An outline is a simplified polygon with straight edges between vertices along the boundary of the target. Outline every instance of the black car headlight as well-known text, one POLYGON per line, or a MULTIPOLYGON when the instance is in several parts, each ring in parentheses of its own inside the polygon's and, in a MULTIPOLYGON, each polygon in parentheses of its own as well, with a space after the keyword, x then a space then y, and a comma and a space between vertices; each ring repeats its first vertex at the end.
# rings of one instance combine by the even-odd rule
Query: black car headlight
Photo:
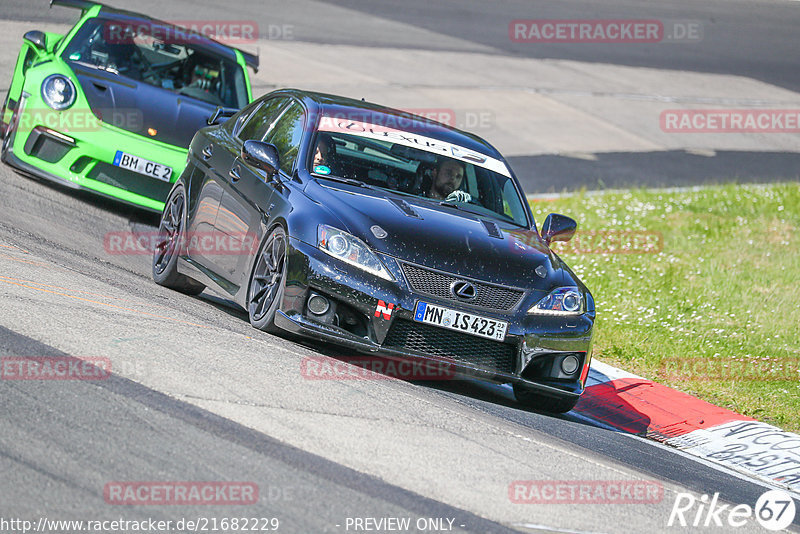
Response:
POLYGON ((579 315, 585 312, 585 301, 578 287, 574 286, 564 286, 556 289, 552 291, 535 305, 528 310, 528 314, 565 315, 579 315))
POLYGON ((66 76, 59 74, 49 75, 43 82, 41 90, 42 97, 45 103, 54 110, 63 110, 72 106, 76 98, 76 88, 72 81, 66 76))
POLYGON ((393 281, 394 279, 375 253, 362 241, 356 237, 348 233, 326 225, 318 225, 318 249, 349 264, 362 269, 383 279, 393 281))

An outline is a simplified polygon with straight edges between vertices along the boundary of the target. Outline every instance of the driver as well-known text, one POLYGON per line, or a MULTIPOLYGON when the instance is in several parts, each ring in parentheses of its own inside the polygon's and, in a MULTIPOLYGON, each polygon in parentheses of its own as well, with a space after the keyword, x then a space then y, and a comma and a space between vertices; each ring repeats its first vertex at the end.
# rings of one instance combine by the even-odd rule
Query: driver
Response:
POLYGON ((430 189, 424 193, 429 198, 441 200, 449 200, 463 202, 469 202, 472 196, 468 193, 459 189, 462 183, 465 172, 465 168, 464 164, 456 160, 448 158, 440 158, 435 169, 431 173, 432 182, 430 189))
POLYGON ((314 153, 313 166, 324 165, 329 167, 329 163, 332 141, 328 135, 320 134, 314 153))

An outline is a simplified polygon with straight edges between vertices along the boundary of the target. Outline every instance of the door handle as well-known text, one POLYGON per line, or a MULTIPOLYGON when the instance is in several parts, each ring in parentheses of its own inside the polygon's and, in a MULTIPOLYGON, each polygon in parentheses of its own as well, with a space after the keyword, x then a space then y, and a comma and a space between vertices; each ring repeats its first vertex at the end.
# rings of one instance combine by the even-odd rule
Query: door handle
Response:
POLYGON ((203 148, 201 152, 202 152, 203 159, 207 161, 207 160, 211 158, 213 154, 213 145, 209 144, 203 148))
POLYGON ((229 174, 232 182, 236 182, 240 179, 239 166, 235 165, 230 169, 229 174))

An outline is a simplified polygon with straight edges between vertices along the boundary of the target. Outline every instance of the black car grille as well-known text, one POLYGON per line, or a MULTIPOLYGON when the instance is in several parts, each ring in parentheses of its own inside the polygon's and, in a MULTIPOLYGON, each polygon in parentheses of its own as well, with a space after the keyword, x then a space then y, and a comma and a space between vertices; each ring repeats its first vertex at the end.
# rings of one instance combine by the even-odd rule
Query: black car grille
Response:
POLYGON ((424 324, 397 318, 393 321, 383 345, 384 347, 411 351, 427 355, 454 360, 487 370, 509 374, 513 372, 516 352, 514 345, 477 337, 424 324))
POLYGON ((462 304, 467 304, 500 311, 511 311, 517 306, 524 295, 525 291, 498 286, 476 281, 468 280, 475 286, 476 292, 475 299, 467 301, 458 298, 452 294, 450 289, 452 284, 457 281, 466 279, 409 264, 403 262, 402 269, 413 291, 462 304))
POLYGON ((98 162, 87 174, 88 178, 102 182, 164 203, 173 185, 170 183, 153 178, 125 169, 108 164, 104 162, 98 162))

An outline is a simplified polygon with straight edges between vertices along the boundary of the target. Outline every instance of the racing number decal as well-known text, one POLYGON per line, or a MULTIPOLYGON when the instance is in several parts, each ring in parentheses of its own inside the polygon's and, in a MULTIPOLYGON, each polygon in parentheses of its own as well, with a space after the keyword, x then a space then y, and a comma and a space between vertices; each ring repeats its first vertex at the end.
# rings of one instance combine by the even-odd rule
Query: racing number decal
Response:
POLYGON ((390 320, 395 304, 391 303, 386 303, 382 300, 378 300, 374 316, 377 317, 382 316, 384 320, 390 320))

